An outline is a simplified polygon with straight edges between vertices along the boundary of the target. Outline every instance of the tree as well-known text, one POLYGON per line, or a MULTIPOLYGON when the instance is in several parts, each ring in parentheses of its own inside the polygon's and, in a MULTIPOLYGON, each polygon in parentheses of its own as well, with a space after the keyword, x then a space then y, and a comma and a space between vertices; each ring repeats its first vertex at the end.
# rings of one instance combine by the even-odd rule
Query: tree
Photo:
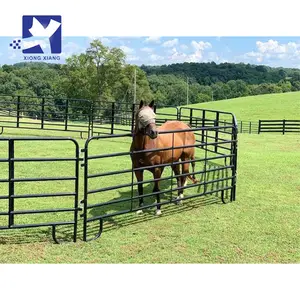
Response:
POLYGON ((87 99, 91 100, 97 98, 97 93, 96 89, 92 84, 91 77, 93 76, 92 74, 95 70, 90 64, 86 54, 80 54, 78 55, 73 55, 66 59, 66 64, 63 69, 64 75, 61 82, 61 87, 62 85, 64 91, 68 98, 87 99))
POLYGON ((290 81, 284 80, 280 80, 278 84, 279 87, 281 88, 282 92, 290 92, 292 89, 292 85, 290 81))
POLYGON ((292 84, 292 90, 295 91, 299 91, 300 89, 300 81, 293 81, 292 84))
POLYGON ((212 92, 210 87, 205 88, 205 87, 198 84, 198 83, 194 83, 189 85, 189 102, 195 104, 193 103, 207 102, 208 100, 208 98, 210 102, 211 98, 212 92))
POLYGON ((153 99, 153 95, 148 82, 145 72, 138 67, 133 65, 125 65, 122 69, 120 74, 119 79, 116 83, 116 86, 114 90, 114 98, 119 101, 126 101, 130 103, 134 103, 134 92, 135 94, 134 85, 134 78, 136 74, 136 101, 145 100, 143 101, 149 102, 153 99))
POLYGON ((263 94, 278 93, 282 92, 281 88, 277 85, 276 84, 262 83, 256 87, 256 94, 263 94))
POLYGON ((214 100, 218 100, 225 99, 229 96, 228 91, 228 86, 221 82, 217 82, 217 83, 211 85, 212 91, 212 99, 214 100))
POLYGON ((100 100, 107 97, 107 96, 112 94, 110 89, 116 81, 120 79, 122 67, 125 65, 125 55, 123 51, 119 48, 112 48, 106 47, 102 44, 100 40, 95 40, 90 43, 90 47, 86 50, 86 56, 90 64, 90 66, 93 71, 90 75, 91 75, 92 84, 96 87, 98 98, 100 100))
POLYGON ((233 98, 245 96, 249 95, 250 93, 249 89, 246 83, 242 80, 230 80, 227 84, 230 90, 229 98, 233 98))
POLYGON ((173 75, 163 75, 155 76, 157 75, 152 75, 148 77, 150 87, 154 95, 154 99, 160 99, 160 106, 166 105, 170 105, 172 106, 186 104, 187 93, 187 89, 186 82, 183 78, 177 77, 173 75))

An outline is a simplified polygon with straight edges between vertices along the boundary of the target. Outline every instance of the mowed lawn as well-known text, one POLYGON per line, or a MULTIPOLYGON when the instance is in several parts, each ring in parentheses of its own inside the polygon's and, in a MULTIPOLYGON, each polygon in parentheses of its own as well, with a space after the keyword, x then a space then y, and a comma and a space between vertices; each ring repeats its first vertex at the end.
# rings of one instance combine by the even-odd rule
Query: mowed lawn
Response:
MULTIPOLYGON (((205 109, 210 109, 224 111, 234 113, 238 121, 257 121, 260 119, 276 119, 299 120, 300 110, 300 92, 291 92, 287 93, 283 93, 260 95, 237 98, 189 105, 188 107, 191 107, 205 109)), ((173 112, 173 109, 162 109, 162 111, 169 112, 173 112)))
MULTIPOLYGON (((299 223, 300 207, 300 136, 269 134, 253 135, 243 134, 239 136, 238 153, 238 168, 237 201, 223 205, 220 201, 211 203, 205 199, 189 199, 181 207, 171 204, 162 208, 163 213, 162 217, 155 217, 151 208, 140 217, 134 213, 116 217, 105 223, 104 231, 100 239, 86 243, 82 241, 82 223, 79 223, 79 241, 75 244, 71 242, 58 245, 52 242, 50 229, 42 228, 27 230, 14 230, 0 231, 0 263, 7 263, 296 263, 300 261, 300 227, 299 223)), ((43 155, 62 157, 72 156, 73 145, 61 143, 49 143, 47 147, 43 144, 37 143, 26 147, 18 146, 16 155, 24 157, 43 155)), ((48 164, 41 168, 42 163, 32 163, 32 168, 21 164, 15 176, 71 176, 73 170, 69 163, 48 164)), ((67 191, 73 188, 72 183, 57 182, 53 183, 46 182, 42 184, 21 183, 17 193, 52 192, 50 190, 67 191)), ((72 204, 72 198, 33 199, 27 203, 18 199, 17 209, 29 209, 30 205, 38 204, 43 208, 55 203, 60 207, 72 204)), ((103 153, 128 149, 130 143, 125 140, 115 140, 96 145, 93 151, 103 153)), ((127 158, 120 158, 113 163, 105 162, 104 166, 109 166, 113 169, 125 169, 131 161, 127 158)), ((20 216, 20 221, 46 221, 42 215, 35 216, 20 216)), ((115 199, 129 192, 121 190, 117 192, 108 193, 106 197, 115 199)), ((127 180, 123 175, 104 181, 117 184, 127 180)), ((7 164, 2 162, 1 179, 7 174, 7 164)), ((7 193, 5 183, 1 183, 1 195, 7 193)), ((7 148, 1 145, 1 157, 5 157, 7 148)), ((82 197, 83 183, 81 175, 80 186, 80 200, 82 197)), ((1 200, 1 211, 5 210, 6 200, 1 200)), ((5 223, 5 216, 1 216, 1 226, 5 223)), ((81 148, 85 140, 79 140, 81 148)), ((94 166, 91 170, 96 172, 98 167, 94 166)), ((57 214, 54 218, 61 218, 57 214)), ((105 201, 112 199, 101 199, 105 201)))

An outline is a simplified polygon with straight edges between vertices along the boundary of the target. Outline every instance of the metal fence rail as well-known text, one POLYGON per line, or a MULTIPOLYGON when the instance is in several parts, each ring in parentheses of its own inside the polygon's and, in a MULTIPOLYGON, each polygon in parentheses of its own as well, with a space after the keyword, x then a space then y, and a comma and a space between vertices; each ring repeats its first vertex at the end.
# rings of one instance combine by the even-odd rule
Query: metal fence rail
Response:
POLYGON ((61 132, 65 131, 77 133, 82 137, 84 133, 88 136, 90 135, 91 119, 91 102, 83 99, 55 99, 48 97, 13 96, 1 95, 0 98, 0 127, 5 128, 32 129, 38 129, 61 132))
POLYGON ((106 102, 101 105, 96 105, 92 107, 92 114, 91 121, 92 119, 91 130, 91 136, 103 134, 113 134, 123 132, 131 132, 132 122, 133 117, 136 105, 127 103, 106 102))
POLYGON ((237 123, 239 124, 238 125, 239 133, 246 133, 253 134, 251 133, 257 134, 258 132, 258 125, 259 125, 258 121, 241 121, 237 123))
MULTIPOLYGON (((93 114, 91 125, 91 136, 97 136, 103 134, 103 135, 112 134, 130 133, 133 131, 135 120, 135 114, 138 109, 138 104, 124 103, 108 102, 101 106, 97 106, 93 107, 92 116, 93 114)), ((163 108, 169 108, 170 112, 165 112, 161 110, 163 109, 156 106, 155 105, 154 109, 156 113, 156 123, 160 125, 167 121, 172 120, 178 120, 179 108, 172 106, 163 108)))

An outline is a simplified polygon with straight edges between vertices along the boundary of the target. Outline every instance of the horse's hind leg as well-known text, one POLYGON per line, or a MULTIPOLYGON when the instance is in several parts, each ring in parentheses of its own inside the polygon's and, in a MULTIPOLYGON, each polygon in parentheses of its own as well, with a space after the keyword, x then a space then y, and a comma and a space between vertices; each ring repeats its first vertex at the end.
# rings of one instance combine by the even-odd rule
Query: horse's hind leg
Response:
MULTIPOLYGON (((192 162, 191 161, 192 168, 192 172, 195 173, 195 163, 194 159, 195 161, 195 157, 193 154, 191 158, 192 162)), ((197 181, 195 175, 195 174, 192 175, 193 183, 195 183, 197 181)))
MULTIPOLYGON (((181 186, 184 187, 187 185, 187 175, 184 175, 190 172, 189 171, 189 167, 190 161, 189 163, 190 159, 189 156, 183 154, 181 158, 182 164, 182 171, 181 182, 181 186)), ((183 192, 181 197, 183 198, 184 197, 183 194, 185 192, 183 192)))
MULTIPOLYGON (((154 175, 154 179, 160 179, 164 168, 155 168, 153 175, 154 175)), ((161 194, 158 194, 160 193, 156 194, 157 202, 157 206, 156 213, 154 213, 158 216, 161 215, 160 195, 161 194)), ((153 192, 158 192, 160 191, 159 184, 159 180, 156 180, 154 183, 154 187, 153 192)))
MULTIPOLYGON (((143 171, 135 171, 135 173, 138 183, 138 193, 140 197, 139 200, 139 207, 142 207, 144 205, 143 200, 143 171)), ((141 209, 137 211, 137 214, 139 214, 143 213, 142 209, 141 209)))

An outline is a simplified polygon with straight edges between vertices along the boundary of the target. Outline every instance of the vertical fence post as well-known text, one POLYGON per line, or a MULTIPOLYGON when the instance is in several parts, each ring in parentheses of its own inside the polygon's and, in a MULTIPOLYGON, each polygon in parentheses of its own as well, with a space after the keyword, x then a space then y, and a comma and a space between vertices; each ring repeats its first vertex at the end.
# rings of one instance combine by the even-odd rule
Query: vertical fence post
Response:
POLYGON ((252 124, 250 120, 249 125, 249 134, 251 134, 251 126, 252 128, 251 124, 252 124))
POLYGON ((94 107, 93 102, 90 102, 89 108, 88 112, 89 111, 88 115, 89 123, 88 134, 88 138, 91 138, 89 137, 93 136, 93 128, 94 112, 94 107))
POLYGON ((235 201, 236 199, 236 185, 237 167, 237 135, 238 133, 237 128, 238 127, 234 126, 232 132, 231 139, 235 141, 231 144, 231 153, 233 156, 232 155, 230 159, 230 163, 233 167, 232 168, 232 177, 231 186, 232 186, 230 198, 231 201, 235 201))
POLYGON ((192 108, 190 109, 190 113, 189 122, 191 127, 192 127, 193 117, 193 109, 192 108))
POLYGON ((84 153, 83 161, 84 159, 84 162, 82 166, 84 167, 84 194, 83 199, 81 202, 82 205, 83 203, 83 212, 81 216, 83 217, 83 241, 87 241, 87 211, 88 191, 88 147, 88 141, 85 145, 84 149, 80 150, 84 153))
POLYGON ((285 134, 286 120, 284 118, 283 123, 283 136, 285 134))
POLYGON ((45 107, 44 108, 45 104, 45 99, 43 96, 41 104, 41 129, 44 129, 44 121, 45 107))
MULTIPOLYGON (((215 152, 217 152, 218 146, 218 137, 219 129, 215 128, 215 152)), ((216 113, 215 127, 219 127, 219 112, 216 113)))
POLYGON ((16 123, 17 127, 18 128, 19 128, 20 118, 20 96, 18 96, 17 99, 17 125, 16 123))
POLYGON ((242 132, 243 125, 242 127, 242 121, 240 122, 241 124, 241 130, 240 130, 242 134, 243 130, 242 132))
POLYGON ((114 133, 114 121, 115 117, 114 119, 115 111, 115 104, 113 101, 111 111, 111 135, 115 134, 114 133))
MULTIPOLYGON (((202 126, 201 124, 202 128, 206 127, 205 126, 205 110, 203 110, 202 113, 202 126)), ((204 138, 204 130, 203 128, 202 131, 202 136, 201 141, 202 145, 201 147, 203 150, 204 138)))
POLYGON ((176 107, 177 115, 177 120, 181 120, 180 112, 178 108, 179 107, 176 107))
POLYGON ((259 120, 258 127, 258 134, 260 134, 261 130, 261 120, 259 120))
POLYGON ((13 182, 14 176, 14 141, 13 139, 9 139, 8 151, 9 153, 9 172, 8 176, 9 184, 9 209, 9 221, 8 219, 9 227, 10 227, 14 225, 14 213, 13 215, 14 207, 14 197, 13 199, 14 191, 14 180, 13 182))
POLYGON ((69 101, 67 98, 65 108, 65 131, 67 131, 68 125, 68 111, 69 105, 69 101))

